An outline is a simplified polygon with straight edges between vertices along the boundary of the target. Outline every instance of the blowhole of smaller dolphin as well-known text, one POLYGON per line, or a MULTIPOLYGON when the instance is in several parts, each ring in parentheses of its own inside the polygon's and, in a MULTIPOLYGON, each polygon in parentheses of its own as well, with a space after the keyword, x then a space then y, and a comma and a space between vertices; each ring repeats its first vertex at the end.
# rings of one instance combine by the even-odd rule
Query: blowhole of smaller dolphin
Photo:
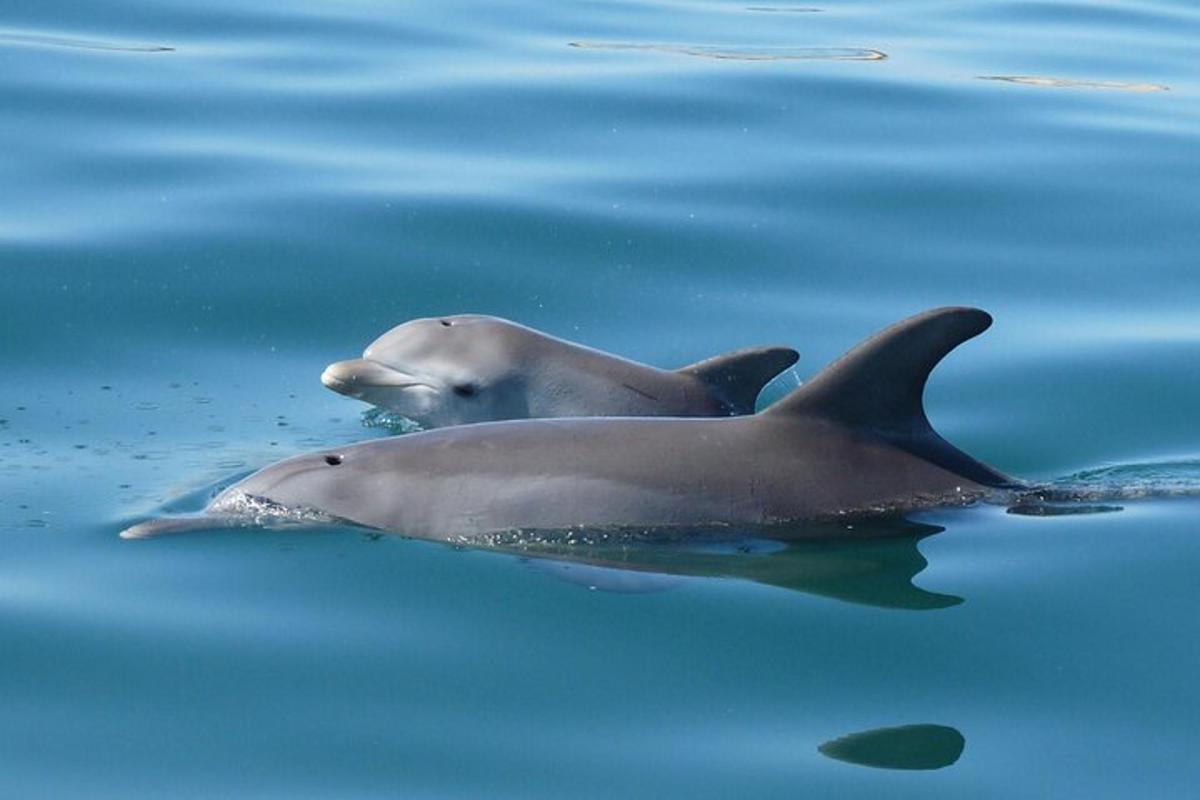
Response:
POLYGON ((334 454, 328 455, 324 458, 325 463, 331 466, 335 466, 340 465, 343 461, 343 456, 334 454))
POLYGON ((468 383, 463 384, 455 384, 452 389, 455 394, 462 397, 470 397, 476 395, 477 389, 475 385, 468 383))

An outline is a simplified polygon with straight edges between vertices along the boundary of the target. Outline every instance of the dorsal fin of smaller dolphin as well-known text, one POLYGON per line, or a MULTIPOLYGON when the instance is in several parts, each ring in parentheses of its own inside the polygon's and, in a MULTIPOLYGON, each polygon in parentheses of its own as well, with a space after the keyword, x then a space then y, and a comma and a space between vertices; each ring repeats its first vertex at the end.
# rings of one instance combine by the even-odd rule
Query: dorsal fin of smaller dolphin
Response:
POLYGON ((798 415, 828 419, 847 427, 872 432, 927 460, 981 484, 991 486, 1016 486, 1020 483, 970 457, 947 442, 932 428, 923 406, 924 391, 930 373, 952 349, 990 328, 992 317, 980 309, 964 307, 944 307, 918 314, 884 329, 838 359, 806 383, 762 413, 773 416, 798 415))
POLYGON ((694 377, 710 387, 725 399, 731 415, 754 414, 756 399, 767 383, 797 362, 799 355, 795 350, 783 347, 760 347, 744 349, 706 359, 676 370, 680 374, 694 377))

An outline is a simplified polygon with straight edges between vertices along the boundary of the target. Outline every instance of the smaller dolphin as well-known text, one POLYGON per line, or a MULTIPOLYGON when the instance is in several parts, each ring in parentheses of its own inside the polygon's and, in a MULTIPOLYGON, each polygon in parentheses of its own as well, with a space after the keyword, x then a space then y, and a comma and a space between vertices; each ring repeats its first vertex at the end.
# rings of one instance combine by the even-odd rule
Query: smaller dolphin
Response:
POLYGON ((559 339, 504 319, 477 314, 412 320, 395 327, 369 345, 361 358, 335 362, 326 368, 320 380, 328 388, 401 415, 427 428, 532 417, 631 416, 712 417, 750 414, 764 385, 799 359, 795 350, 778 346, 749 349, 714 357, 674 371, 660 369, 559 339))

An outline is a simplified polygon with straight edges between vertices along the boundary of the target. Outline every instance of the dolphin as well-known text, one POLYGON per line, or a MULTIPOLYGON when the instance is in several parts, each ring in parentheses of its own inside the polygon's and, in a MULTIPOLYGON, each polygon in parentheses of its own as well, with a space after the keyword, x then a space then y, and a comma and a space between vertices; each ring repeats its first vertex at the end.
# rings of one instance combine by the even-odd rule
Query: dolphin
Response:
MULTIPOLYGON (((578 529, 720 530, 724 526, 771 526, 966 504, 1024 485, 954 448, 933 430, 923 409, 923 391, 930 372, 950 350, 991 326, 991 316, 973 308, 942 308, 916 315, 876 334, 769 408, 754 415, 712 418, 576 418, 516 420, 460 426, 377 440, 290 458, 258 471, 218 494, 206 509, 210 521, 263 520, 282 512, 310 519, 336 520, 417 537, 468 544, 494 542, 497 536, 578 529)), ((138 524, 122 533, 127 539, 198 526, 195 520, 167 520, 138 524)), ((795 536, 829 527, 796 525, 795 536)))
POLYGON ((799 359, 795 350, 781 347, 754 348, 721 355, 670 372, 559 339, 504 319, 479 314, 412 320, 395 327, 370 344, 361 358, 335 362, 325 369, 320 379, 326 387, 405 417, 426 428, 528 417, 618 416, 722 416, 753 413, 757 396, 765 384, 799 359))

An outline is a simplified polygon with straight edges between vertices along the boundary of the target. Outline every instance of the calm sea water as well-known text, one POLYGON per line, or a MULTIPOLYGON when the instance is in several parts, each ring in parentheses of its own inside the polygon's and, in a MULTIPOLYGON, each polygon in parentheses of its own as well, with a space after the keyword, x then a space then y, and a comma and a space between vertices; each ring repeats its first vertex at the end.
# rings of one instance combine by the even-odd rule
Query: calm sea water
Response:
POLYGON ((1021 517, 990 507, 917 516, 917 532, 891 540, 621 552, 622 572, 341 530, 209 533, 133 543, 116 539, 122 526, 164 510, 199 508, 215 485, 292 452, 369 437, 358 404, 322 389, 316 376, 395 323, 420 315, 485 311, 665 367, 756 343, 793 343, 803 360, 767 391, 773 399, 873 330, 935 304, 979 304, 998 322, 938 369, 928 391, 929 416, 952 441, 1005 471, 1041 481, 1088 471, 1096 484, 1194 495, 1200 481, 1200 14, 1188 0, 884 2, 465 2, 113 0, 100 4, 48 1, 6 7, 0 19, 0 339, 0 795, 16 797, 1183 797, 1198 785, 1200 501, 1188 496, 1124 502, 1119 513, 1021 517))

